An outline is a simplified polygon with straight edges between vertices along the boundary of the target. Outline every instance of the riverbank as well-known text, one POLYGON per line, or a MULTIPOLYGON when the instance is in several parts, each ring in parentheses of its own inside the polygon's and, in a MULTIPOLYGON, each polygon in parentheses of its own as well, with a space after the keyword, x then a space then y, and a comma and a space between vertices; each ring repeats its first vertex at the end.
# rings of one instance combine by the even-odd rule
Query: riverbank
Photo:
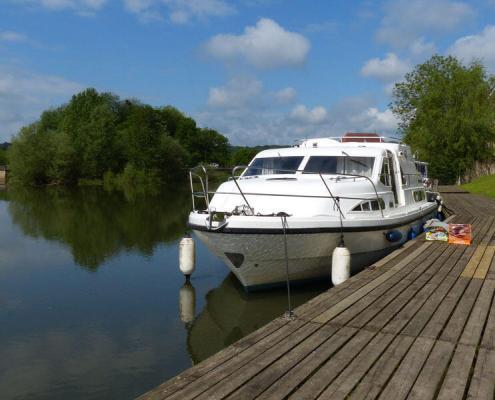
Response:
POLYGON ((462 185, 462 187, 472 193, 487 196, 495 199, 495 175, 487 175, 489 176, 484 176, 477 179, 470 183, 462 185))

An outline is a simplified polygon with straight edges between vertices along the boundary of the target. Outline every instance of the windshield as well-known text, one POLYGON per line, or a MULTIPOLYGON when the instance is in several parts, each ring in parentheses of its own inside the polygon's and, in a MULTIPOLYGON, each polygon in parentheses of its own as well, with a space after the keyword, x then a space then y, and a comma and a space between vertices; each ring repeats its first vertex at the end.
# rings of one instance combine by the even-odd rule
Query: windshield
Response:
POLYGON ((258 158, 254 159, 252 163, 247 169, 244 174, 244 176, 262 175, 281 174, 294 174, 303 160, 303 156, 292 156, 290 157, 280 157, 258 158))
POLYGON ((373 157, 334 156, 313 156, 309 158, 303 173, 341 174, 360 175, 371 177, 375 158, 373 157))

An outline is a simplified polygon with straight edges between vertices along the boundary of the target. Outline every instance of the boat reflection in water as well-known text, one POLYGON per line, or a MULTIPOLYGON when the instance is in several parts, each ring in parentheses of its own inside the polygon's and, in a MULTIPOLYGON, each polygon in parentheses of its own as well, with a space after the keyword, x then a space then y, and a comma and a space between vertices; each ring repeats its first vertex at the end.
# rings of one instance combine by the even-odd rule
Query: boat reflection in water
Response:
MULTIPOLYGON (((208 292, 206 296, 206 303, 204 308, 193 322, 185 325, 188 329, 187 346, 193 365, 198 363, 259 328, 277 317, 282 316, 287 309, 287 293, 285 289, 280 289, 263 292, 246 293, 242 286, 233 274, 228 274, 220 286, 208 292)), ((304 303, 329 288, 330 273, 328 282, 314 283, 309 285, 291 288, 291 297, 293 308, 304 303)), ((183 297, 184 285, 181 289, 181 301, 183 297)), ((185 314, 181 305, 181 317, 185 314)))

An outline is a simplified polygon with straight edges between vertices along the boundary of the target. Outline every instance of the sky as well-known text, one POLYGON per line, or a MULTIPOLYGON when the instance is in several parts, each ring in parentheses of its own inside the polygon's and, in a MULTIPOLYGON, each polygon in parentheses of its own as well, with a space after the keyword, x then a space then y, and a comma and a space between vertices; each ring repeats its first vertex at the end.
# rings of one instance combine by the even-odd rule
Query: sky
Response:
POLYGON ((212 128, 227 136, 233 145, 290 144, 300 138, 337 136, 349 131, 374 132, 396 136, 397 121, 389 108, 394 83, 399 81, 417 64, 429 59, 433 54, 454 55, 466 64, 475 59, 482 60, 489 73, 495 73, 495 0, 452 1, 448 0, 396 0, 392 1, 310 0, 0 0, 0 142, 11 140, 21 127, 37 120, 42 111, 69 101, 72 95, 88 87, 112 92, 123 98, 135 98, 155 106, 173 105, 196 120, 199 126, 212 128))

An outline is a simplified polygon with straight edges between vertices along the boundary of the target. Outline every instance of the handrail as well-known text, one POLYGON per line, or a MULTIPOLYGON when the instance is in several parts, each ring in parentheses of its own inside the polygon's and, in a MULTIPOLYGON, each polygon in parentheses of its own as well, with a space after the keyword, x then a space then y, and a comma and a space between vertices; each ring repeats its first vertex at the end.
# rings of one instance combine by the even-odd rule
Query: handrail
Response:
MULTIPOLYGON (((260 193, 244 192, 239 185, 238 181, 241 176, 235 176, 236 172, 240 169, 246 169, 250 166, 238 165, 231 169, 231 177, 239 192, 227 192, 209 191, 208 184, 208 172, 204 165, 200 165, 190 170, 190 179, 193 207, 195 211, 195 202, 194 197, 198 195, 205 198, 207 209, 210 212, 209 196, 211 194, 240 195, 247 206, 254 215, 254 210, 247 199, 246 195, 257 196, 292 197, 315 198, 332 198, 341 216, 345 219, 345 217, 336 196, 334 196, 323 176, 322 172, 310 172, 299 169, 288 169, 272 168, 277 171, 293 173, 302 172, 307 174, 318 175, 322 181, 326 189, 329 193, 329 196, 291 194, 269 193, 260 193), (195 192, 193 185, 193 177, 198 177, 203 192, 195 192), (201 168, 205 178, 205 180, 197 173, 193 171, 198 168, 201 168)), ((342 196, 338 196, 339 199, 365 200, 377 200, 382 217, 384 217, 383 208, 374 182, 368 177, 364 175, 341 173, 331 175, 336 175, 336 179, 362 178, 370 182, 374 192, 374 197, 369 198, 342 196)), ((230 170, 230 168, 216 168, 216 170, 230 170)), ((418 176, 421 174, 405 174, 403 175, 418 176)))
POLYGON ((253 214, 254 212, 254 210, 250 205, 240 187, 238 183, 236 178, 235 173, 239 168, 247 168, 243 166, 237 166, 232 169, 232 178, 240 193, 243 199, 248 207, 251 211, 253 214))
POLYGON ((208 175, 207 170, 203 165, 199 165, 189 170, 190 181, 192 201, 193 210, 196 211, 195 202, 195 194, 199 192, 194 191, 193 175, 199 179, 202 189, 204 199, 205 197, 205 201, 208 211, 210 207, 209 204, 209 198, 208 175), (201 168, 204 174, 205 179, 204 182, 202 176, 193 171, 197 169, 197 168, 201 168))

